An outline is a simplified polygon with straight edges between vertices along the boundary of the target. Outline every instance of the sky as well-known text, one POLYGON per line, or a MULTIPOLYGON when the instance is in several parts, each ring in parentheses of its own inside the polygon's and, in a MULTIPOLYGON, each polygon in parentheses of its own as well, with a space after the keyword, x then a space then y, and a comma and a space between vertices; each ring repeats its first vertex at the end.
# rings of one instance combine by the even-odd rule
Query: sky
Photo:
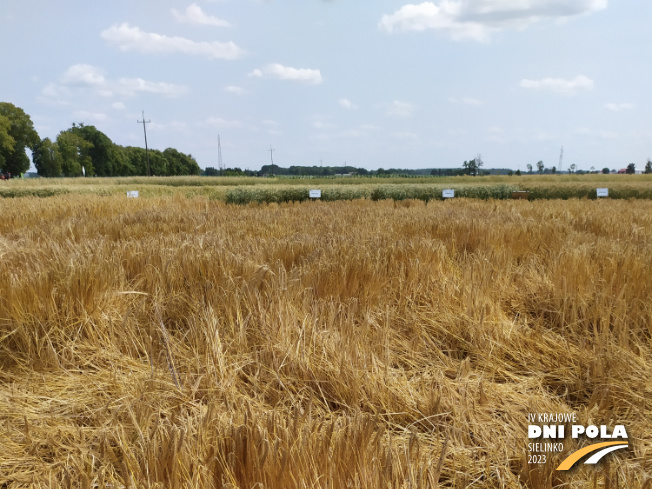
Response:
POLYGON ((143 110, 149 147, 162 150, 170 146, 193 156, 201 167, 218 167, 218 134, 224 166, 256 170, 272 160, 279 166, 346 165, 368 168, 460 168, 463 162, 480 155, 486 168, 525 169, 541 160, 547 167, 558 166, 563 145, 562 171, 574 163, 578 169, 624 168, 633 161, 640 170, 652 153, 652 117, 646 112, 652 105, 652 43, 649 36, 652 2, 645 0, 443 0, 409 3, 404 0, 81 0, 2 0, 0 7, 0 101, 10 102, 28 112, 40 136, 54 138, 74 122, 94 125, 119 145, 144 147, 143 110))

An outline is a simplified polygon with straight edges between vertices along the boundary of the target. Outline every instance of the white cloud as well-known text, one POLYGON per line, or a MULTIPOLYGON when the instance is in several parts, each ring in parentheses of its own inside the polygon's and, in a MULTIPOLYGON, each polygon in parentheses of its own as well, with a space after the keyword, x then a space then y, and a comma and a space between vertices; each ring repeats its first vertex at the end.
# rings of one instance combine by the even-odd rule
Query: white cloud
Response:
POLYGON ((222 27, 228 27, 231 25, 227 21, 205 13, 200 6, 194 3, 187 7, 185 12, 181 13, 174 9, 171 10, 176 19, 181 22, 222 27))
POLYGON ((125 110, 126 108, 125 104, 121 102, 115 102, 110 106, 115 110, 125 110))
POLYGON ((351 102, 351 101, 346 98, 342 98, 338 100, 339 105, 344 108, 347 109, 352 110, 357 109, 357 106, 351 102))
POLYGON ((50 103, 65 105, 68 103, 67 100, 70 97, 71 93, 68 88, 55 83, 50 83, 44 87, 42 91, 42 95, 44 96, 43 101, 50 103))
POLYGON ((485 103, 483 102, 473 98, 468 97, 464 97, 461 102, 467 105, 482 105, 485 103))
POLYGON ((76 120, 85 121, 92 121, 101 122, 105 121, 109 118, 106 114, 97 112, 93 112, 82 110, 73 112, 73 116, 76 120))
POLYGON ((246 93, 246 91, 244 88, 237 86, 230 85, 225 87, 224 86, 224 90, 229 93, 232 93, 236 95, 242 95, 246 93))
POLYGON ((608 103, 606 104, 605 104, 604 108, 611 111, 616 111, 627 110, 635 108, 634 104, 628 103, 608 103))
POLYGON ((584 91, 593 89, 594 85, 594 81, 587 77, 582 75, 578 75, 574 79, 570 80, 559 78, 545 78, 538 80, 525 79, 521 80, 520 85, 523 88, 542 90, 547 90, 567 95, 571 95, 579 91, 584 91))
POLYGON ((386 113, 390 116, 399 117, 403 118, 411 116, 415 110, 415 106, 413 104, 396 100, 386 106, 387 110, 386 113))
POLYGON ((101 86, 105 84, 106 80, 104 76, 104 71, 100 68, 86 64, 77 64, 72 66, 60 77, 63 84, 75 86, 101 86))
POLYGON ((249 73, 249 76, 261 78, 270 78, 282 80, 294 81, 311 84, 319 84, 323 82, 320 70, 312 69, 287 67, 277 63, 269 64, 260 69, 256 69, 249 73))
POLYGON ((121 51, 134 51, 146 54, 167 54, 178 53, 204 56, 215 59, 225 59, 229 60, 241 57, 244 51, 232 42, 197 42, 181 37, 171 37, 155 33, 146 32, 137 27, 133 27, 126 23, 115 25, 101 32, 101 37, 110 44, 117 45, 121 51))
POLYGON ((162 82, 152 82, 139 78, 120 78, 115 84, 115 88, 116 92, 122 95, 126 95, 131 96, 139 92, 151 93, 169 96, 176 96, 181 95, 187 92, 187 88, 183 86, 162 82))
POLYGON ((546 19, 561 20, 601 10, 607 8, 607 0, 441 0, 438 5, 433 2, 424 2, 420 4, 407 4, 392 14, 383 16, 377 26, 388 34, 397 31, 422 31, 430 29, 444 31, 454 39, 472 39, 485 42, 493 32, 508 28, 522 29, 533 23, 546 19))
MULTIPOLYGON (((103 97, 111 97, 115 96, 130 97, 140 93, 152 93, 172 97, 181 95, 187 92, 187 87, 169 83, 148 81, 141 78, 122 78, 115 80, 106 78, 103 69, 92 65, 84 64, 76 64, 68 68, 61 76, 58 83, 50 83, 43 89, 42 93, 51 100, 65 101, 74 95, 73 89, 89 91, 103 97)), ((125 106, 120 107, 121 102, 113 103, 113 108, 121 109, 125 106)))
POLYGON ((336 127, 338 127, 334 124, 321 121, 316 121, 312 124, 314 128, 321 129, 328 129, 336 127))

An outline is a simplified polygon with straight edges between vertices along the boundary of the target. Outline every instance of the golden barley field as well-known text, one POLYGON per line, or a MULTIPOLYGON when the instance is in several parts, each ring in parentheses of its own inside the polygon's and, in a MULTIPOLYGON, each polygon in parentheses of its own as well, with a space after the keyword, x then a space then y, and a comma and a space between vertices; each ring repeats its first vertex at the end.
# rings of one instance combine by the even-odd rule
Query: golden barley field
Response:
POLYGON ((647 200, 486 201, 462 199, 441 202, 366 200, 235 206, 201 196, 168 195, 128 200, 122 195, 67 194, 50 197, 3 199, 0 223, 0 488, 418 488, 652 488, 652 202, 647 200), (592 440, 567 440, 563 453, 549 453, 545 463, 531 463, 528 456, 528 413, 575 413, 580 424, 625 425, 630 447, 610 454, 597 465, 579 465, 566 473, 554 469, 568 454, 592 440))

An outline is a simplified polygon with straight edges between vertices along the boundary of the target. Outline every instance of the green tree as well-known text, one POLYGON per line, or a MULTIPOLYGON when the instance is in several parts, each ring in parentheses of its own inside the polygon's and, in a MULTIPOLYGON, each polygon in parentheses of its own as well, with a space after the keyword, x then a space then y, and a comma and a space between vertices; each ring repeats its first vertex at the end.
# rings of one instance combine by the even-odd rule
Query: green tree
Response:
POLYGON ((100 176, 111 176, 116 175, 117 156, 115 146, 111 140, 102 132, 92 125, 88 125, 80 124, 76 126, 73 124, 72 132, 77 134, 92 145, 88 150, 88 155, 92 162, 93 174, 100 176))
POLYGON ((480 173, 480 169, 484 164, 479 154, 475 159, 468 161, 464 161, 462 166, 464 174, 470 175, 472 176, 476 176, 480 173))
POLYGON ((516 176, 520 176, 522 175, 522 171, 521 173, 520 169, 517 169, 517 171, 515 173, 516 176))
POLYGON ((122 146, 114 144, 113 149, 113 167, 114 175, 119 176, 125 176, 136 175, 137 172, 128 156, 126 148, 122 146))
POLYGON ((553 174, 556 174, 557 170, 556 166, 553 166, 551 170, 552 175, 553 174))
POLYGON ((201 170, 197 163, 191 155, 186 155, 173 148, 168 148, 163 151, 163 155, 167 162, 167 175, 200 175, 201 170))
POLYGON ((0 155, 4 152, 12 152, 14 148, 15 144, 15 140, 10 136, 9 132, 11 128, 11 122, 9 118, 0 114, 0 155))
POLYGON ((645 166, 644 173, 647 174, 652 174, 652 162, 649 158, 645 166))
MULTIPOLYGON (((151 169, 151 176, 164 176, 168 175, 167 162, 166 158, 160 150, 155 150, 149 149, 149 157, 151 169)), ((147 175, 147 171, 145 168, 145 175, 147 175)))
MULTIPOLYGON (((124 148, 127 161, 129 166, 134 169, 134 174, 143 176, 148 175, 147 153, 144 148, 136 147, 128 147, 124 148)), ((150 149, 148 152, 152 176, 167 176, 167 161, 163 154, 160 150, 154 150, 150 149)))
POLYGON ((543 173, 545 168, 544 165, 543 161, 538 161, 537 164, 537 169, 539 174, 541 174, 543 173))
POLYGON ((59 133, 56 143, 57 148, 56 157, 59 163, 64 176, 72 177, 81 176, 85 173, 87 175, 93 175, 92 160, 90 156, 90 151, 93 147, 92 143, 85 140, 74 128, 59 133))
POLYGON ((633 163, 631 163, 627 165, 626 172, 628 174, 635 174, 636 170, 635 164, 633 163))
POLYGON ((126 161, 126 165, 133 170, 132 174, 137 175, 147 175, 148 171, 147 167, 146 152, 144 148, 134 147, 131 146, 124 148, 124 152, 126 161))
POLYGON ((0 102, 0 171, 13 173, 12 175, 17 176, 21 175, 29 169, 30 161, 25 151, 26 148, 33 149, 36 144, 40 142, 40 139, 29 116, 20 108, 6 102, 0 102))
POLYGON ((35 145, 32 151, 32 159, 39 175, 45 177, 56 177, 60 176, 62 172, 60 159, 57 156, 57 145, 48 138, 45 138, 35 145))
POLYGON ((610 172, 609 168, 608 167, 604 167, 602 170, 602 173, 605 174, 609 174, 610 172))
POLYGON ((527 164, 526 167, 528 171, 528 173, 530 173, 531 174, 533 170, 533 166, 531 164, 527 164))

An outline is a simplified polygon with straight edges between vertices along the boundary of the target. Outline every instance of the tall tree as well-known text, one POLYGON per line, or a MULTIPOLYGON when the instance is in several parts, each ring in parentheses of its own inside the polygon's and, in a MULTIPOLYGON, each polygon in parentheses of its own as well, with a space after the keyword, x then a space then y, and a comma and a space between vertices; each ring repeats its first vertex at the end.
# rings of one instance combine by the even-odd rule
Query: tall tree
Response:
POLYGON ((147 167, 146 152, 144 148, 129 146, 124 148, 124 153, 128 168, 132 169, 134 175, 147 175, 147 167))
POLYGON ((116 175, 115 168, 117 156, 113 142, 102 132, 92 125, 79 124, 78 126, 73 125, 72 131, 76 133, 86 141, 92 144, 92 147, 88 149, 88 155, 92 162, 94 174, 100 176, 111 176, 116 175))
POLYGON ((15 145, 15 141, 9 133, 11 126, 11 122, 9 118, 0 114, 0 157, 2 154, 2 152, 12 152, 15 145))
POLYGON ((484 164, 479 154, 475 159, 468 161, 464 161, 463 166, 464 174, 475 176, 479 174, 481 166, 484 164))
POLYGON ((48 138, 45 138, 36 145, 32 151, 32 155, 33 161, 39 175, 45 177, 57 177, 61 175, 62 171, 60 158, 57 158, 57 145, 48 138))
POLYGON ((167 175, 200 175, 201 170, 197 163, 191 155, 186 155, 173 148, 168 148, 163 151, 163 155, 167 162, 167 175))
POLYGON ((87 141, 73 128, 59 133, 56 141, 57 147, 56 157, 60 164, 63 175, 71 177, 94 174, 91 157, 89 153, 93 146, 90 142, 87 141))
POLYGON ((30 161, 25 151, 26 147, 32 149, 40 140, 38 135, 29 116, 20 108, 10 103, 4 102, 0 102, 0 171, 9 172, 16 176, 21 175, 29 169, 30 161))
MULTIPOLYGON (((151 172, 151 176, 164 176, 168 175, 167 162, 166 158, 164 156, 162 151, 149 149, 149 156, 151 172)), ((144 172, 147 174, 147 171, 144 172)))
POLYGON ((114 163, 113 167, 114 169, 114 175, 119 176, 125 176, 136 175, 137 173, 136 169, 133 165, 131 159, 129 158, 127 148, 119 145, 114 145, 113 149, 114 163))
POLYGON ((627 165, 626 172, 628 174, 635 174, 636 170, 636 167, 634 163, 631 163, 627 165))
POLYGON ((648 159, 646 164, 645 166, 644 173, 647 174, 652 174, 652 160, 648 159))
POLYGON ((545 168, 544 165, 543 161, 538 161, 537 164, 537 169, 539 174, 541 174, 543 173, 545 168))

